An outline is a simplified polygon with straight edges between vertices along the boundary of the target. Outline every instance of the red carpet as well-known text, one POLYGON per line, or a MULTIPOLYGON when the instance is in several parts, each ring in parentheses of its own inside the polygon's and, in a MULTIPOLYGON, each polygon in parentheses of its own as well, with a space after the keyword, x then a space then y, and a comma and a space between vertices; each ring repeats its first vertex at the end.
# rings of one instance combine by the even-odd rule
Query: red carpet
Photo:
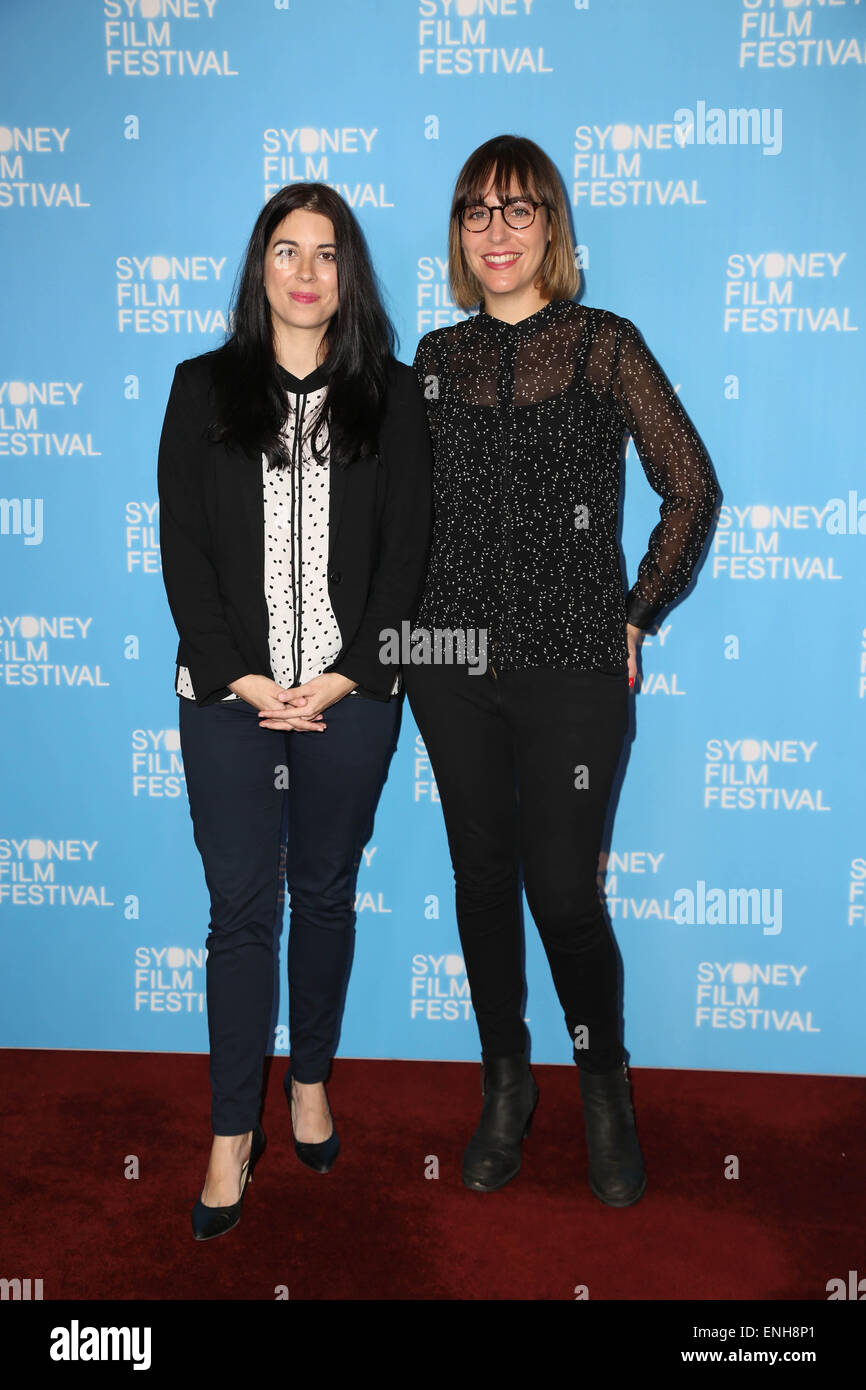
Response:
POLYGON ((460 1155, 480 1113, 479 1066, 471 1064, 336 1060, 328 1090, 343 1148, 330 1175, 313 1174, 295 1160, 283 1087, 284 1059, 269 1064, 263 1124, 269 1144, 246 1198, 240 1227, 212 1243, 193 1242, 189 1214, 203 1181, 209 1147, 208 1059, 189 1055, 10 1050, 0 1053, 4 1124, 4 1190, 8 1195, 0 1276, 43 1279, 43 1299, 274 1299, 277 1286, 287 1286, 291 1300, 412 1299, 574 1300, 576 1286, 587 1285, 590 1300, 827 1300, 826 1282, 863 1266, 865 1084, 861 1078, 634 1070, 635 1109, 650 1183, 642 1201, 625 1211, 604 1207, 589 1192, 575 1068, 534 1066, 541 1096, 519 1176, 497 1194, 475 1194, 460 1181, 460 1155), (424 1178, 429 1155, 439 1157, 439 1180, 424 1178), (739 1158, 739 1179, 724 1178, 727 1156, 739 1158), (130 1154, 139 1158, 138 1180, 123 1177, 130 1154))

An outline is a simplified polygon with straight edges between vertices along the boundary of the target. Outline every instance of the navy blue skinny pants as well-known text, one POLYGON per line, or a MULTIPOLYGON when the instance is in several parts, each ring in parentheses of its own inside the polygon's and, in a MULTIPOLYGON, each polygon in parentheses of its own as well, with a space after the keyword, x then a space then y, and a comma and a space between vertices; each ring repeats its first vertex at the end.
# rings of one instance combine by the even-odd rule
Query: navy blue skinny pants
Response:
POLYGON ((396 744, 400 719, 400 698, 381 701, 351 694, 324 711, 324 733, 260 729, 257 711, 243 699, 202 706, 179 696, 179 731, 195 843, 201 855, 211 903, 206 976, 213 1134, 241 1135, 258 1124, 264 1063, 273 1006, 275 934, 280 883, 281 836, 285 798, 288 822, 285 877, 290 897, 288 964, 291 1070, 301 1084, 324 1081, 336 1046, 354 949, 356 881, 362 850, 372 834, 376 806, 396 744))

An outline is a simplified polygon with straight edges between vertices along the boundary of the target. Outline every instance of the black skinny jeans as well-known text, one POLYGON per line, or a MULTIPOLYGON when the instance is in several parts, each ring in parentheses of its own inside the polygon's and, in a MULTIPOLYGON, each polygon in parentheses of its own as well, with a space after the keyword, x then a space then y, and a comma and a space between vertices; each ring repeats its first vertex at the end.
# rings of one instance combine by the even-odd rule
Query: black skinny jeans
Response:
POLYGON ((573 1055, 579 1067, 595 1073, 615 1068, 625 1058, 619 1035, 616 949, 597 889, 597 865, 608 801, 628 726, 629 692, 627 673, 537 669, 476 675, 465 664, 403 667, 409 703, 429 754, 442 805, 455 878, 457 922, 484 1059, 519 1054, 527 1045, 521 1007, 524 993, 519 880, 521 865, 528 904, 541 937, 571 1039, 580 1041, 573 1055))

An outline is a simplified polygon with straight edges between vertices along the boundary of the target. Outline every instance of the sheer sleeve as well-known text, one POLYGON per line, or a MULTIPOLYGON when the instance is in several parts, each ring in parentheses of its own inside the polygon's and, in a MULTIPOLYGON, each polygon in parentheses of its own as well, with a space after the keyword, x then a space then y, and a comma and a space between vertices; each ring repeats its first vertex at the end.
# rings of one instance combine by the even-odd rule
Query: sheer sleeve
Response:
POLYGON ((687 585, 707 538, 719 492, 710 460, 694 428, 660 366, 630 321, 621 319, 612 369, 612 390, 636 447, 644 471, 653 490, 662 497, 660 520, 651 533, 646 552, 639 564, 637 579, 627 597, 627 622, 644 629, 653 626, 661 609, 671 602, 687 585))
POLYGON ((436 439, 436 428, 438 421, 438 404, 440 397, 440 380, 437 356, 432 340, 432 335, 428 334, 419 342, 413 362, 413 366, 424 400, 431 439, 435 447, 436 439))

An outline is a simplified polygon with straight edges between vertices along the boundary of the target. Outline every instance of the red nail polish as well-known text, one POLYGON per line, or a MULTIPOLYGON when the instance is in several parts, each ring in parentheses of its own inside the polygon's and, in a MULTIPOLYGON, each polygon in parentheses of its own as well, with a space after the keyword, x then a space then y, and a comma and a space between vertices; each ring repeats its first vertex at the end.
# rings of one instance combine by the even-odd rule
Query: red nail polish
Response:
POLYGON ((634 684, 634 677, 629 677, 629 689, 633 688, 634 684))

